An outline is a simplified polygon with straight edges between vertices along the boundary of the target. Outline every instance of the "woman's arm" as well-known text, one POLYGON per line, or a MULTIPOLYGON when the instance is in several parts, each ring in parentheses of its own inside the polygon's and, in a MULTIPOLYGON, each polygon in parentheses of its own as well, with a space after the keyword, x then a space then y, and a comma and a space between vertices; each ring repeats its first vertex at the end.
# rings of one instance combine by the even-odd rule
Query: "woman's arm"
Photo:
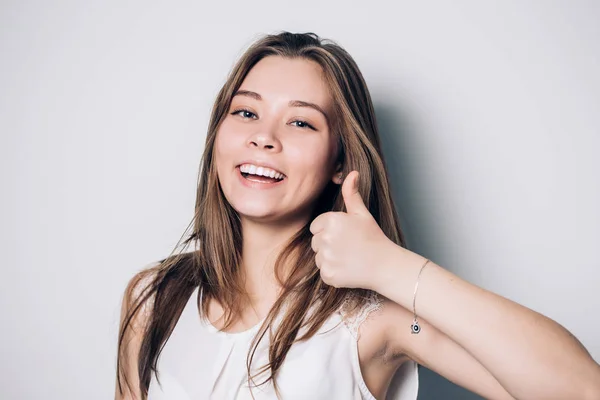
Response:
POLYGON ((378 314, 369 320, 367 325, 363 328, 365 333, 361 339, 372 343, 371 348, 379 349, 378 354, 385 360, 397 360, 396 368, 406 359, 398 356, 403 355, 432 370, 452 382, 489 400, 514 400, 514 396, 507 392, 489 371, 485 368, 469 353, 455 342, 424 319, 420 318, 421 333, 417 335, 411 334, 409 329, 398 329, 398 327, 410 327, 413 321, 413 314, 405 308, 386 298, 378 314))
MULTIPOLYGON (((443 334, 463 349, 488 371, 511 396, 520 399, 557 399, 600 400, 600 368, 584 348, 568 331, 552 320, 509 300, 467 282, 431 262, 422 272, 416 303, 417 313, 443 334)), ((342 192, 347 212, 328 212, 317 217, 309 227, 313 235, 311 245, 315 253, 315 261, 324 282, 335 287, 362 288, 374 290, 406 309, 411 311, 415 283, 424 258, 397 245, 387 238, 365 205, 358 190, 358 173, 354 170, 344 180, 342 192)), ((410 335, 410 325, 399 317, 393 320, 394 329, 390 329, 389 343, 396 345, 395 352, 406 352, 418 360, 423 348, 410 335)), ((450 355, 439 354, 428 358, 433 369, 440 369, 451 362, 450 355)))
MULTIPOLYGON (((525 307, 467 282, 430 261, 421 274, 416 301, 417 314, 468 352, 514 397, 520 399, 600 399, 600 367, 575 337, 554 321, 525 307)), ((414 287, 418 273, 424 261, 423 257, 393 244, 382 259, 389 260, 374 271, 371 288, 406 309, 412 310, 414 287)), ((419 344, 419 336, 410 334, 410 326, 403 318, 390 333, 390 341, 418 359, 423 349, 419 344)), ((442 354, 437 358, 428 354, 431 369, 447 364, 442 354)))
MULTIPOLYGON (((121 346, 123 347, 119 349, 119 364, 117 372, 120 382, 117 380, 115 386, 115 400, 141 400, 142 398, 139 387, 138 362, 138 356, 148 315, 145 311, 149 304, 144 304, 141 309, 135 316, 125 330, 121 346)), ((128 314, 134 302, 153 276, 151 270, 145 270, 135 275, 129 282, 122 299, 119 333, 119 338, 128 314)))

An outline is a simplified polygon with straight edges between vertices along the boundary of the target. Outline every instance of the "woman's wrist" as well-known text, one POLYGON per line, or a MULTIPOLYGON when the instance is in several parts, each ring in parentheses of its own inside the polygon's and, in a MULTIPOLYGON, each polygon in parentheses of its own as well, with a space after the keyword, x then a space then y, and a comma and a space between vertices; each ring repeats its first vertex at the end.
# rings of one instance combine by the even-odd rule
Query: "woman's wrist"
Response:
POLYGON ((408 309, 411 309, 412 299, 415 285, 417 277, 425 259, 424 257, 407 249, 392 243, 392 246, 383 254, 382 261, 373 276, 372 285, 371 289, 391 300, 408 309))

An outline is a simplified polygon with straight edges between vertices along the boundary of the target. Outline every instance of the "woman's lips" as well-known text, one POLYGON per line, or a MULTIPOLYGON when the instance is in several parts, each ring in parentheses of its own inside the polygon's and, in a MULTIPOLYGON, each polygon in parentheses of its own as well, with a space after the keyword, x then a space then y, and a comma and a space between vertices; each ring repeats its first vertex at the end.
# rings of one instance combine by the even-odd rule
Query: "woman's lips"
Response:
POLYGON ((282 180, 274 181, 261 181, 261 179, 267 179, 260 176, 252 176, 252 178, 247 178, 243 176, 241 172, 239 167, 236 168, 236 173, 241 183, 245 186, 250 188, 259 189, 270 189, 282 184, 287 178, 286 176, 282 180))

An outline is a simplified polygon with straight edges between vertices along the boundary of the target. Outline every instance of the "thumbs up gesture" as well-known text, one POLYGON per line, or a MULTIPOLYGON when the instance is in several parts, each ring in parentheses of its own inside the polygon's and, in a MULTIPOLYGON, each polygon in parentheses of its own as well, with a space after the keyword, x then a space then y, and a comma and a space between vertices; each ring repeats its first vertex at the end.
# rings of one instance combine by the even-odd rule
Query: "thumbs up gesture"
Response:
POLYGON ((358 189, 359 173, 353 170, 346 178, 342 185, 342 194, 347 212, 328 212, 320 215, 311 223, 310 230, 313 235, 311 245, 315 255, 316 264, 320 271, 322 280, 329 285, 336 287, 374 289, 374 279, 377 271, 383 264, 396 244, 387 238, 365 205, 358 189))

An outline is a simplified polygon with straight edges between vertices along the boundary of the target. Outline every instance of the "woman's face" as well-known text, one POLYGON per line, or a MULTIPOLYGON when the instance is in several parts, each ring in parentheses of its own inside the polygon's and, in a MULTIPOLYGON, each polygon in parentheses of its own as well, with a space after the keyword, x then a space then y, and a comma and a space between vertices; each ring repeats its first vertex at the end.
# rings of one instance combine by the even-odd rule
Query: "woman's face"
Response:
POLYGON ((265 222, 283 223, 287 221, 306 222, 317 199, 332 178, 338 184, 340 179, 334 178, 337 154, 336 140, 330 132, 328 120, 332 115, 332 99, 322 74, 322 69, 317 63, 303 59, 290 59, 277 56, 269 56, 258 62, 251 70, 234 96, 228 113, 216 135, 215 150, 216 167, 221 187, 227 200, 242 218, 265 222))

